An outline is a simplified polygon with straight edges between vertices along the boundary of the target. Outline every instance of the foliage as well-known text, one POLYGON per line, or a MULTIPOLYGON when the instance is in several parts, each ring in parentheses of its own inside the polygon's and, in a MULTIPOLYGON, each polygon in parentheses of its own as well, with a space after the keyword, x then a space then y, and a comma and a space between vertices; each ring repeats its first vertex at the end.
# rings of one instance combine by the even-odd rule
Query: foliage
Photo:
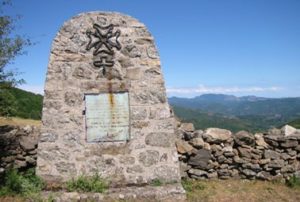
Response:
POLYGON ((286 184, 288 184, 286 185, 292 188, 297 188, 295 187, 300 188, 300 178, 294 175, 288 180, 287 180, 286 184))
POLYGON ((193 192, 197 190, 203 190, 205 189, 205 185, 200 181, 198 181, 190 179, 183 179, 182 181, 182 185, 184 189, 188 192, 193 192))
POLYGON ((14 169, 9 169, 11 170, 6 171, 2 177, 1 176, 0 192, 0 196, 13 195, 17 195, 28 196, 32 194, 40 192, 44 186, 43 182, 39 177, 35 175, 35 173, 34 169, 29 169, 23 173, 19 173, 18 171, 14 169))
POLYGON ((10 101, 13 100, 13 96, 8 89, 19 84, 25 83, 23 79, 17 79, 17 75, 20 73, 15 70, 6 70, 5 68, 8 64, 12 63, 15 58, 20 55, 24 54, 24 47, 31 45, 30 40, 23 36, 15 34, 16 29, 15 28, 15 24, 19 17, 13 17, 3 14, 3 7, 10 5, 11 1, 9 0, 1 0, 0 3, 0 115, 9 116, 13 113, 15 107, 13 102, 10 101))
POLYGON ((299 128, 300 130, 300 119, 295 119, 297 120, 294 120, 288 123, 287 124, 296 128, 299 128))
POLYGON ((38 120, 41 119, 42 107, 43 96, 29 92, 16 88, 9 88, 11 89, 6 89, 2 91, 0 91, 0 114, 2 116, 12 116, 24 118, 34 119, 38 120), (3 95, 2 97, 1 95, 2 93, 3 95))
POLYGON ((24 47, 31 44, 30 40, 24 37, 14 33, 15 31, 15 22, 21 17, 13 17, 3 14, 3 7, 10 4, 10 1, 4 0, 0 0, 0 15, 1 13, 0 20, 0 84, 3 88, 3 86, 13 86, 19 83, 23 83, 23 80, 17 80, 15 77, 17 73, 14 71, 5 71, 5 66, 13 61, 15 57, 19 55, 24 54, 24 47))
POLYGON ((82 192, 96 192, 103 193, 108 187, 108 183, 97 174, 92 175, 94 176, 84 176, 82 175, 75 179, 73 179, 67 182, 66 185, 67 190, 71 192, 75 191, 82 192))
POLYGON ((163 181, 162 183, 160 179, 155 179, 151 181, 151 185, 154 186, 159 187, 157 186, 162 186, 163 185, 163 181))

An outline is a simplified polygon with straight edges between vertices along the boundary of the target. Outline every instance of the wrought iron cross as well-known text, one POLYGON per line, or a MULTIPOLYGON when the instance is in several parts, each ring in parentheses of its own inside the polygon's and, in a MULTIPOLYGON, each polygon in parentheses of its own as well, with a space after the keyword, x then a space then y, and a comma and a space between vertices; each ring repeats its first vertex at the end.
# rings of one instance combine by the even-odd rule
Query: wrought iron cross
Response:
POLYGON ((121 45, 118 40, 119 36, 120 36, 121 32, 119 29, 114 32, 113 33, 114 25, 111 24, 107 26, 101 26, 97 24, 93 25, 94 30, 92 31, 87 31, 86 33, 89 39, 89 42, 86 48, 86 50, 90 50, 94 47, 93 55, 95 56, 99 55, 100 56, 100 60, 96 61, 93 63, 95 67, 102 68, 103 74, 105 75, 107 71, 106 69, 109 67, 113 67, 114 63, 113 59, 109 59, 114 57, 114 52, 113 48, 119 50, 121 49, 121 45))

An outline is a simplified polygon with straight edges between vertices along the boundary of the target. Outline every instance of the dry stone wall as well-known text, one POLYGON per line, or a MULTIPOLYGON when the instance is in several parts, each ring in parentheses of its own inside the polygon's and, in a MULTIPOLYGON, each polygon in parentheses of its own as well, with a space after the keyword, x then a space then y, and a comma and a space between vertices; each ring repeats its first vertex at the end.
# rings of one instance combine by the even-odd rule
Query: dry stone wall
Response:
POLYGON ((12 168, 21 169, 25 169, 36 166, 37 150, 38 140, 40 131, 38 127, 30 126, 21 127, 13 126, 0 126, 0 173, 1 173, 8 169, 12 168))
MULTIPOLYGON (((200 130, 195 130, 193 124, 176 122, 178 127, 176 133, 177 137, 176 144, 180 162, 181 172, 181 177, 188 177, 196 179, 212 179, 216 178, 223 179, 233 178, 252 179, 270 180, 281 179, 287 179, 293 175, 300 177, 300 131, 287 125, 281 129, 272 129, 264 133, 253 134, 243 131, 233 134, 227 130, 215 128, 210 128, 204 131, 200 130)), ((0 132, 0 174, 9 168, 25 169, 36 166, 37 147, 40 129, 32 126, 21 127, 9 126, 2 126, 0 132)), ((146 158, 146 154, 141 155, 140 160, 149 165, 152 161, 156 161, 157 153, 152 152, 153 159, 146 158)), ((131 159, 122 159, 128 163, 131 159)))
POLYGON ((177 134, 178 138, 176 142, 177 149, 179 156, 182 177, 188 177, 198 179, 209 179, 216 178, 225 179, 232 178, 253 179, 272 180, 280 178, 287 179, 293 175, 300 176, 300 131, 290 126, 285 126, 281 129, 272 129, 265 133, 259 133, 253 134, 243 131, 233 134, 231 131, 217 128, 209 128, 204 131, 200 130, 195 130, 191 123, 182 123, 178 122, 177 134))

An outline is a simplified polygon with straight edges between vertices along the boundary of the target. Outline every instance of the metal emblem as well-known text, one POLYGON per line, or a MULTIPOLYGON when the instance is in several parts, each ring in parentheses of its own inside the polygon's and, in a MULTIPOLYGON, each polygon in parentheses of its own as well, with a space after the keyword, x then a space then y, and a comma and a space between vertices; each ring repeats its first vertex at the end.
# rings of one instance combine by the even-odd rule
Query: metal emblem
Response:
POLYGON ((113 31, 114 27, 115 26, 111 24, 107 26, 101 26, 97 24, 93 25, 94 30, 92 31, 87 31, 86 33, 89 39, 89 42, 86 48, 88 51, 94 48, 93 54, 94 56, 98 56, 99 54, 99 60, 98 60, 93 63, 95 67, 102 69, 104 75, 106 74, 108 66, 109 67, 113 67, 114 63, 113 59, 114 55, 114 48, 118 50, 122 48, 120 43, 119 43, 118 39, 121 33, 121 31, 119 30, 113 31))

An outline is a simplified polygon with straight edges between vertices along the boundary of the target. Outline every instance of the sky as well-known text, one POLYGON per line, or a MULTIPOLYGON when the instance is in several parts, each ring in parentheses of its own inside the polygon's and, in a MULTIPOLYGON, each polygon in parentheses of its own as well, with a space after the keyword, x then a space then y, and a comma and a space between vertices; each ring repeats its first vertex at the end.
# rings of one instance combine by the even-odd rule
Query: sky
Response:
POLYGON ((36 44, 26 48, 27 54, 17 57, 15 61, 6 68, 11 69, 18 68, 22 78, 26 80, 26 84, 18 87, 26 90, 43 94, 43 88, 45 80, 51 45, 56 34, 64 22, 79 13, 91 11, 116 11, 132 16, 145 24, 153 36, 160 55, 168 96, 192 97, 208 93, 221 93, 239 96, 250 95, 269 97, 300 97, 300 0, 169 0, 31 0, 12 0, 12 6, 4 8, 4 13, 12 16, 21 15, 21 19, 17 23, 17 32, 30 38, 36 44))

